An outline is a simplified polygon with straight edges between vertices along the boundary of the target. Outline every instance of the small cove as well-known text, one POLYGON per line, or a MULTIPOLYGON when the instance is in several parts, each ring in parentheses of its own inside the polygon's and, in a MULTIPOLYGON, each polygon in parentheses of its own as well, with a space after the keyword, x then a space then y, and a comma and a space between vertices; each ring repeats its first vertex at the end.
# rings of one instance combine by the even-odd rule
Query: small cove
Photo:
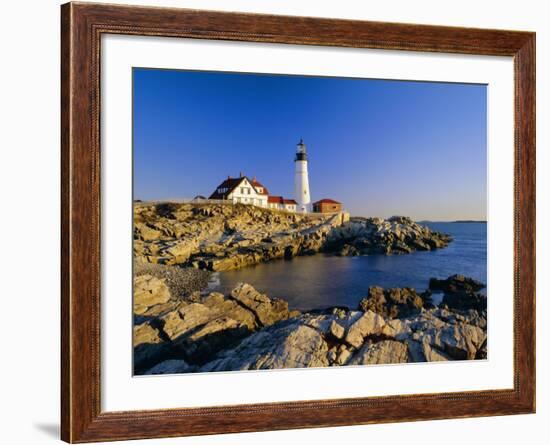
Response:
MULTIPOLYGON (((425 252, 416 252, 405 255, 378 255, 351 257, 342 257, 320 254, 312 256, 297 257, 290 260, 278 260, 241 269, 214 274, 209 289, 228 293, 239 282, 245 282, 271 297, 284 298, 292 309, 307 310, 318 309, 333 306, 345 306, 354 309, 360 300, 367 295, 369 286, 378 285, 386 288, 393 287, 412 287, 419 291, 427 289, 430 277, 444 278, 458 273, 487 283, 487 228, 485 223, 460 223, 424 223, 432 229, 450 234, 454 241, 446 248, 425 252)), ((434 302, 438 302, 438 296, 434 294, 434 302)))

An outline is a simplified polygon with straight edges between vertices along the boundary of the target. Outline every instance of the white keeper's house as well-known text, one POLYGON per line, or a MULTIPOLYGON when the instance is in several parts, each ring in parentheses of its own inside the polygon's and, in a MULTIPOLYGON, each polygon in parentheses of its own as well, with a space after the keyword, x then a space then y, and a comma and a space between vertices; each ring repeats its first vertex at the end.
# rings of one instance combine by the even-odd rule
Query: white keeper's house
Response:
POLYGON ((238 178, 229 177, 223 181, 209 197, 210 200, 226 200, 235 203, 249 204, 262 207, 295 212, 297 204, 293 199, 286 199, 280 196, 270 196, 266 187, 259 182, 255 177, 251 179, 241 174, 238 178))
MULTIPOLYGON (((233 203, 239 203, 292 212, 307 213, 313 212, 322 213, 333 213, 342 211, 342 204, 336 201, 327 198, 317 202, 312 205, 309 186, 308 157, 305 143, 301 139, 296 147, 296 152, 294 160, 295 169, 294 184, 294 199, 288 199, 281 196, 269 195, 267 188, 257 181, 256 177, 250 179, 242 174, 237 178, 227 177, 210 196, 209 200, 221 200, 233 203)), ((197 200, 203 197, 196 197, 197 200)))

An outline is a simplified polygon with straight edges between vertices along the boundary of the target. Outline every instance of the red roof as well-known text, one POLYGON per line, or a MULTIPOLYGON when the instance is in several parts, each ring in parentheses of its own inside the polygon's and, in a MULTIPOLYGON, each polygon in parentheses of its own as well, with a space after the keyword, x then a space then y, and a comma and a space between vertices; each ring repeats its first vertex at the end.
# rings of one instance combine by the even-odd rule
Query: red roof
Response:
POLYGON ((257 189, 259 187, 263 189, 262 192, 257 191, 259 190, 255 190, 259 193, 257 194, 268 195, 268 191, 267 188, 257 181, 256 178, 251 179, 253 180, 249 180, 249 181, 255 189, 257 189))
POLYGON ((291 199, 286 199, 281 196, 268 196, 268 203, 287 204, 292 204, 296 205, 297 204, 295 200, 291 199))
POLYGON ((322 203, 331 204, 342 204, 339 202, 331 199, 325 198, 326 199, 322 199, 312 204, 324 204, 322 203))
POLYGON ((268 196, 268 203, 283 203, 283 199, 282 196, 268 196))

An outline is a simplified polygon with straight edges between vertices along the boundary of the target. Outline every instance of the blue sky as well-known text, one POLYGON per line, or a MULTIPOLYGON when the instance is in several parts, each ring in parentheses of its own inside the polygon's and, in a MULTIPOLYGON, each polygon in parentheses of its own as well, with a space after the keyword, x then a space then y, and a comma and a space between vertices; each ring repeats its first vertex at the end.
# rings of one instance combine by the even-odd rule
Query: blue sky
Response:
POLYGON ((418 220, 486 219, 486 85, 337 78, 144 69, 135 68, 134 76, 134 198, 143 200, 191 198, 197 195, 209 195, 228 174, 235 177, 241 172, 262 182, 272 194, 292 197, 294 164, 293 159, 297 143, 302 137, 308 148, 311 195, 313 200, 332 198, 342 202, 352 215, 377 216, 406 215, 418 220))

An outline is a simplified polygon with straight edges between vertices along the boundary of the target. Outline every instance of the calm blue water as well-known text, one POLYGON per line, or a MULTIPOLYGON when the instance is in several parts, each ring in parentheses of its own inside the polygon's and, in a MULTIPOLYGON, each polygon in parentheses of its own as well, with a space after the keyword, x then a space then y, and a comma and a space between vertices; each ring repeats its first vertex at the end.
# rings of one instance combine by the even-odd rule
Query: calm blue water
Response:
POLYGON ((298 257, 291 260, 279 260, 238 270, 215 274, 211 289, 223 292, 229 291, 239 282, 247 282, 266 295, 285 299, 293 309, 307 310, 332 306, 344 306, 355 308, 360 300, 367 294, 369 286, 376 285, 384 287, 413 287, 420 291, 425 290, 431 277, 444 278, 456 273, 465 275, 486 282, 486 223, 426 223, 430 228, 453 235, 454 240, 447 248, 426 252, 417 252, 406 255, 377 255, 357 257, 340 257, 325 255, 298 257))

